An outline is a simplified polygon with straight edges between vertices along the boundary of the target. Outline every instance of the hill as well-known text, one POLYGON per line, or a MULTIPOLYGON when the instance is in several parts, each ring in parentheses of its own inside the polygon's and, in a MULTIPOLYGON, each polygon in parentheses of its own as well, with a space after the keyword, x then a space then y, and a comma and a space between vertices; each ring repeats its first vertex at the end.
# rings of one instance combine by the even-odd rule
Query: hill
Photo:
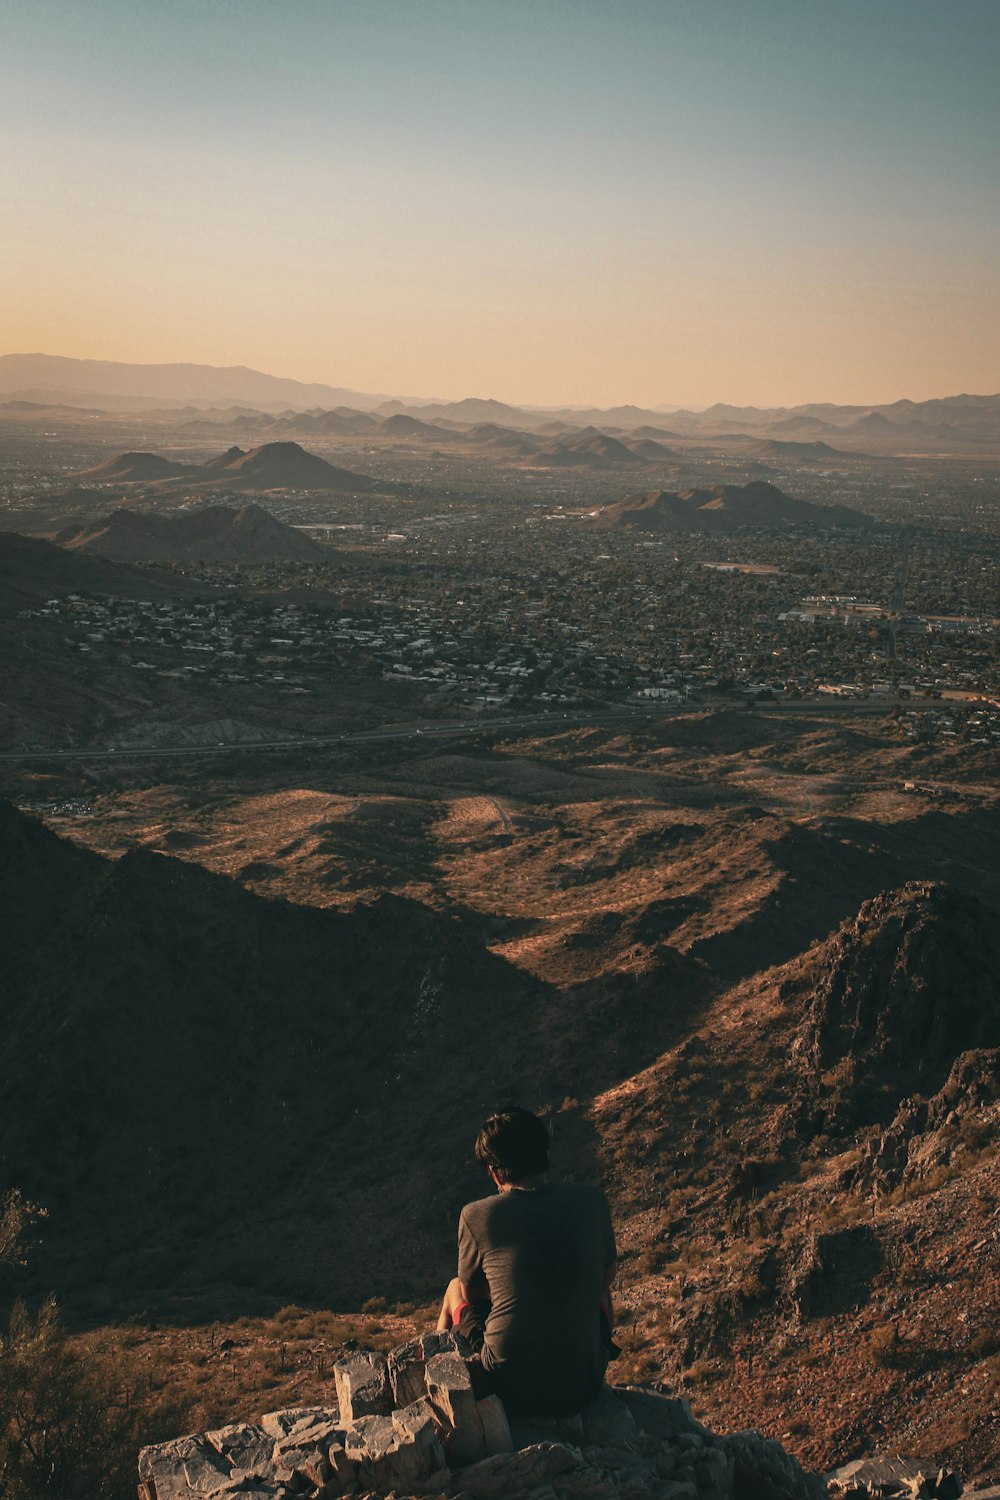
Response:
POLYGON ((648 462, 658 463, 667 462, 676 464, 683 461, 682 456, 662 443, 650 438, 625 437, 622 442, 634 454, 648 462))
POLYGON ((785 440, 773 438, 751 442, 749 451, 759 457, 806 462, 833 463, 864 458, 870 456, 857 452, 848 452, 834 447, 822 440, 806 441, 785 440))
POLYGON ((441 429, 427 422, 402 413, 397 413, 384 419, 379 432, 395 437, 414 438, 425 438, 440 441, 442 434, 441 429))
POLYGON ((126 453, 72 477, 76 480, 86 479, 122 483, 149 483, 161 488, 223 488, 240 491, 282 489, 357 493, 370 491, 376 486, 368 477, 334 466, 292 441, 272 441, 245 451, 235 446, 223 454, 201 465, 178 463, 150 453, 126 453))
POLYGON ((125 452, 107 460, 103 463, 82 471, 73 476, 76 481, 87 480, 102 482, 120 482, 127 483, 155 481, 191 472, 191 466, 149 452, 125 452))
POLYGON ((305 490, 366 491, 373 487, 371 479, 332 465, 316 455, 308 453, 297 442, 269 442, 244 453, 232 449, 225 463, 220 462, 217 471, 221 481, 234 488, 263 490, 284 488, 305 490))
MULTIPOLYGON (((5 912, 0 951, 4 972, 2 1085, 7 1103, 0 1129, 3 1176, 50 1205, 59 1228, 43 1249, 39 1273, 71 1293, 97 1294, 90 1260, 101 1242, 112 1248, 103 1275, 135 1300, 200 1280, 272 1283, 289 1297, 321 1291, 329 1300, 356 1294, 373 1273, 354 1254, 371 1231, 366 1214, 349 1232, 343 1211, 352 1188, 384 1186, 400 1119, 423 1120, 421 1152, 410 1155, 410 1187, 398 1202, 409 1223, 408 1265, 438 1233, 433 1142, 442 1133, 468 1134, 484 1092, 500 1092, 511 1064, 510 1029, 534 1036, 541 988, 486 950, 474 923, 436 914, 414 902, 388 897, 347 915, 258 898, 225 877, 146 851, 112 862, 73 847, 5 804, 0 807, 0 896, 5 912), (439 1059, 468 1020, 470 994, 476 995, 481 1066, 440 1086, 439 1059), (383 1089, 393 1092, 388 1114, 378 1102, 383 1089)), ((395 1254, 392 1235, 381 1237, 386 1267, 395 1254)))
POLYGON ((603 468, 642 463, 642 459, 617 439, 592 427, 585 427, 580 431, 554 441, 534 453, 528 461, 532 467, 564 467, 603 468))
POLYGON ((94 553, 121 561, 174 563, 186 560, 247 563, 287 561, 329 561, 330 551, 254 504, 237 509, 219 505, 177 516, 135 512, 124 507, 95 520, 63 529, 54 539, 62 546, 74 552, 94 553))
POLYGON ((758 481, 743 486, 721 485, 708 489, 695 489, 681 492, 655 491, 603 507, 593 515, 593 524, 606 527, 623 526, 650 531, 730 531, 742 527, 793 527, 864 526, 872 523, 861 513, 842 505, 820 506, 791 497, 769 483, 758 481))
POLYGON ((101 557, 71 552, 49 541, 23 536, 14 532, 0 531, 0 614, 9 614, 26 607, 32 607, 48 598, 74 593, 112 596, 129 599, 144 599, 209 596, 213 591, 198 583, 151 569, 133 567, 101 557))

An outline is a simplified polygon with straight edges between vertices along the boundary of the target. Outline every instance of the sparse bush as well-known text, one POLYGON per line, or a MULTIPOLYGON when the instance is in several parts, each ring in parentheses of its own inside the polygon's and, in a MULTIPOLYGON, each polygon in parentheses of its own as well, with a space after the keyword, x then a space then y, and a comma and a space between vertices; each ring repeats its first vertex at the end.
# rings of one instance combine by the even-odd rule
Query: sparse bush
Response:
POLYGON ((991 1143, 993 1133, 990 1126, 983 1120, 967 1117, 961 1121, 960 1130, 961 1139, 966 1148, 971 1152, 976 1152, 991 1143))
POLYGON ((897 1328, 893 1325, 887 1325, 873 1331, 868 1340, 867 1351, 871 1362, 880 1367, 889 1367, 893 1365, 897 1356, 899 1340, 897 1328))
POLYGON ((46 1209, 25 1200, 18 1189, 10 1189, 0 1197, 0 1265, 21 1265, 25 1263, 26 1239, 33 1225, 46 1216, 46 1209))
POLYGON ((747 1304, 762 1301, 769 1296, 769 1289, 757 1271, 747 1275, 739 1285, 739 1295, 742 1301, 747 1304))
POLYGON ((60 1325, 54 1300, 50 1299, 35 1317, 20 1303, 15 1306, 0 1352, 0 1497, 4 1500, 57 1500, 84 1495, 90 1500, 126 1500, 134 1494, 134 1456, 139 1446, 185 1429, 186 1408, 165 1403, 141 1408, 121 1357, 111 1361, 72 1350, 60 1325))

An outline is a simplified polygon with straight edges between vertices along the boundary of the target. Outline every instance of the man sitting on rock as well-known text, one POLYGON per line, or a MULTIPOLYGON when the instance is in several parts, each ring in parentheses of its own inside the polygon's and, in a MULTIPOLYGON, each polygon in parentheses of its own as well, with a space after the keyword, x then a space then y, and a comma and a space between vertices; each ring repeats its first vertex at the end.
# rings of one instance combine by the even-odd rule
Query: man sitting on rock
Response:
POLYGON ((458 1273, 446 1291, 437 1328, 462 1334, 477 1355, 472 1367, 477 1396, 497 1392, 511 1417, 570 1415, 584 1407, 600 1390, 608 1361, 618 1353, 611 1338, 610 1288, 618 1252, 604 1192, 592 1185, 548 1183, 549 1135, 543 1122, 527 1110, 515 1108, 494 1114, 484 1123, 475 1145, 476 1157, 488 1172, 499 1194, 473 1202, 462 1209, 458 1237, 458 1273))

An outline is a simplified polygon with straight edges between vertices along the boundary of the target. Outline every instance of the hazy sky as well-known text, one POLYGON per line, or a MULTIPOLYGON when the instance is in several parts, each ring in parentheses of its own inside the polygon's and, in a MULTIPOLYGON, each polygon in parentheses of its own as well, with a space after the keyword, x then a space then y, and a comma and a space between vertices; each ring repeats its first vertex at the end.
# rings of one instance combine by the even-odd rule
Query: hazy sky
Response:
POLYGON ((397 395, 486 395, 541 404, 880 401, 1000 388, 1000 0, 0 0, 0 352, 40 351, 92 358, 250 365, 280 374, 397 395))

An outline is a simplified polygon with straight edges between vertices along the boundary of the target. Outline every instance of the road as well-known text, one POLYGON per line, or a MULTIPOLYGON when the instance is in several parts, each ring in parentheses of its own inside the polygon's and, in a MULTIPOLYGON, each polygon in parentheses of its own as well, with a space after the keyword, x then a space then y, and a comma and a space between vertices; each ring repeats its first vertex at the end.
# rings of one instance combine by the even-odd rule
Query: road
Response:
MULTIPOLYGON (((83 760, 119 760, 263 753, 288 753, 422 739, 473 737, 531 731, 558 733, 570 728, 661 719, 701 711, 732 709, 742 706, 729 700, 701 703, 692 702, 670 707, 623 707, 574 713, 538 715, 445 724, 427 723, 359 731, 349 734, 240 743, 211 743, 195 745, 140 747, 110 745, 103 748, 59 749, 39 748, 0 752, 0 763, 14 763, 83 760)), ((875 702, 847 699, 754 704, 753 709, 777 717, 822 713, 837 716, 848 714, 887 715, 896 705, 892 698, 875 702)))

